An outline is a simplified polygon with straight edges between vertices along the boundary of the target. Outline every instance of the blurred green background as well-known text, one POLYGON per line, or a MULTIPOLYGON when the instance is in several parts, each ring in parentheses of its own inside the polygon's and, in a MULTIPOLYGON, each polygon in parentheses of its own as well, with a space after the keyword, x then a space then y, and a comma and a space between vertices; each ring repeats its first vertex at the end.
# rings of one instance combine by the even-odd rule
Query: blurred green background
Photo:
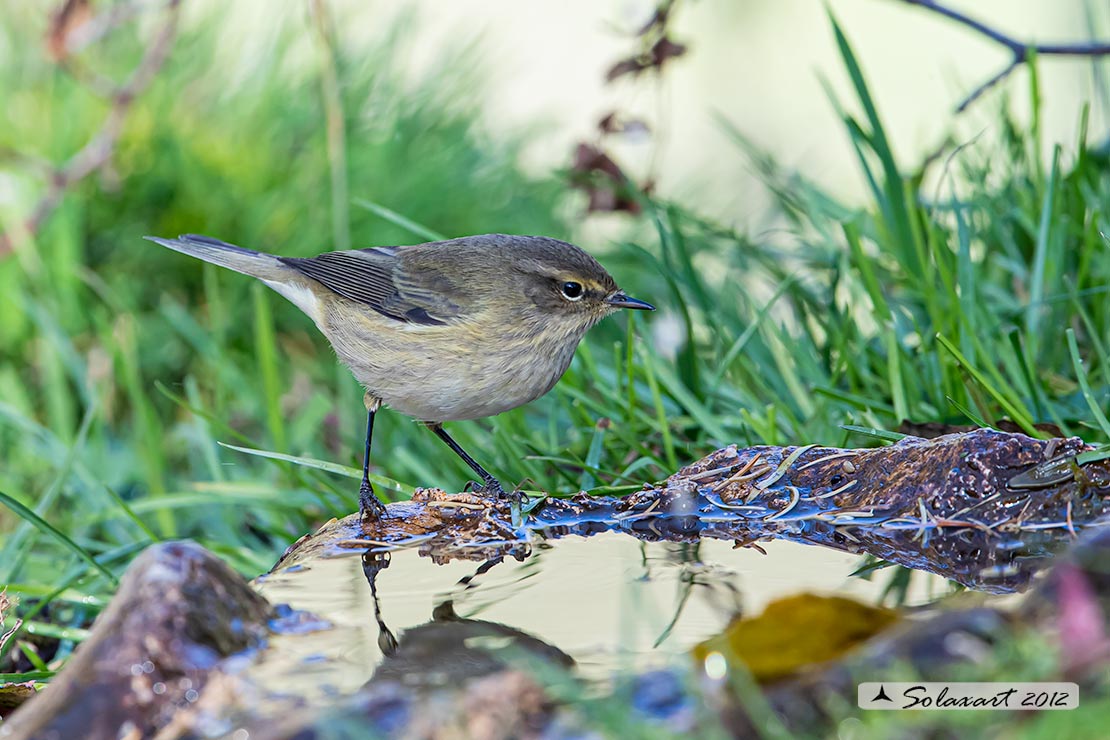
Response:
MULTIPOLYGON (((64 190, 40 225, 24 227, 53 177, 121 109, 97 90, 126 81, 156 40, 169 12, 157 3, 71 54, 49 50, 81 38, 80 16, 61 23, 54 5, 8 2, 0 31, 0 340, 0 580, 37 607, 85 625, 134 553, 153 539, 192 536, 251 576, 267 569, 290 542, 322 520, 353 511, 364 419, 360 390, 304 315, 257 283, 141 241, 144 234, 203 233, 286 256, 488 232, 540 234, 581 242, 630 290, 661 307, 657 315, 611 319, 592 331, 563 382, 546 398, 490 421, 453 425, 452 433, 501 479, 555 495, 633 490, 726 443, 867 445, 905 421, 995 425, 1005 420, 1034 435, 1042 422, 1097 443, 1110 440, 1110 266, 1104 220, 1110 200, 1102 62, 1076 61, 1089 85, 1046 102, 1038 63, 1022 70, 960 118, 949 105, 979 81, 962 79, 908 157, 897 156, 883 98, 869 86, 870 66, 853 51, 856 30, 808 7, 804 25, 818 28, 829 56, 817 73, 798 57, 807 79, 829 81, 816 103, 832 123, 814 141, 833 141, 850 168, 808 170, 809 156, 773 156, 782 145, 753 136, 744 119, 724 112, 728 88, 682 84, 674 96, 694 97, 717 139, 683 138, 677 150, 732 164, 693 186, 694 172, 651 160, 670 132, 667 81, 735 28, 759 35, 772 10, 739 11, 696 2, 698 23, 679 30, 690 51, 662 68, 606 88, 604 65, 590 71, 598 87, 585 94, 623 111, 653 110, 646 140, 561 128, 567 119, 536 112, 536 121, 490 126, 501 114, 519 122, 521 111, 489 104, 486 77, 504 81, 513 67, 476 32, 429 46, 420 12, 376 12, 350 4, 183 4, 167 61, 128 106, 105 166, 64 190), (572 168, 571 141, 614 151, 634 182, 613 183, 572 168), (587 215, 583 178, 594 187, 624 188, 636 211, 587 215), (732 193, 753 191, 759 213, 734 212, 732 193), (221 442, 296 458, 272 461, 221 447, 221 442)), ((459 489, 469 473, 435 438, 407 419, 386 412, 376 430, 373 471, 387 494, 404 498, 415 485, 459 489)), ((789 128, 807 120, 788 95, 770 106, 748 97, 738 102, 764 124, 778 110, 789 128)), ((1068 15, 1093 34, 1106 24, 1078 3, 1068 15)), ((635 54, 642 40, 616 32, 614 47, 635 54)), ((573 100, 574 86, 551 94, 573 100)))

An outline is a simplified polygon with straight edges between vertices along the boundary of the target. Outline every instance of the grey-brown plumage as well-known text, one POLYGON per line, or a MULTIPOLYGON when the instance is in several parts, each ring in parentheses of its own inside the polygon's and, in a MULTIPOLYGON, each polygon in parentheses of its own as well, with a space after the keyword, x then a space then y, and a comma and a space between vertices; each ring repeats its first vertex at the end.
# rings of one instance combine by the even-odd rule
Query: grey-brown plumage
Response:
POLYGON ((382 403, 429 424, 491 484, 496 482, 445 435, 441 422, 487 417, 523 405, 547 393, 566 370, 583 335, 592 325, 619 308, 652 308, 646 303, 627 297, 597 260, 572 244, 544 237, 492 234, 421 244, 331 252, 308 258, 282 257, 237 247, 208 237, 187 234, 176 239, 149 238, 159 244, 262 280, 302 309, 324 333, 340 358, 366 388, 371 427, 374 409, 382 403))

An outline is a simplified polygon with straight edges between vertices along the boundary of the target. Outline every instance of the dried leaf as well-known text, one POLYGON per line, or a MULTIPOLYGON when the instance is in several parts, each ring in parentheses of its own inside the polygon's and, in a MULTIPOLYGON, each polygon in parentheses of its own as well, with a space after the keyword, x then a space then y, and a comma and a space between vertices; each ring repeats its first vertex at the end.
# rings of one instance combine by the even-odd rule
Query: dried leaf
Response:
POLYGON ((607 82, 611 82, 623 76, 630 74, 637 75, 646 68, 647 64, 640 56, 626 58, 619 61, 612 66, 606 73, 605 78, 607 82))
POLYGON ((787 677, 808 666, 836 659, 896 622, 900 618, 895 610, 870 606, 843 597, 800 594, 771 602, 758 617, 734 620, 723 633, 700 644, 694 650, 695 657, 702 663, 710 653, 721 653, 729 662, 743 662, 759 682, 770 682, 787 677))
MULTIPOLYGON (((35 693, 33 682, 13 683, 0 684, 0 718, 5 718, 20 705, 35 693)), ((15 604, 7 597, 6 590, 0 590, 0 625, 5 621, 7 611, 15 604)), ((22 624, 22 620, 16 619, 12 627, 7 631, 0 635, 0 656, 3 655, 5 645, 22 624)))
POLYGON ((634 195, 631 183, 619 166, 605 153, 593 145, 580 143, 576 149, 574 161, 571 170, 571 186, 585 191, 589 197, 587 211, 592 212, 611 212, 622 211, 634 214, 640 213, 641 208, 634 195))
POLYGON ((596 147, 586 143, 580 143, 576 149, 571 172, 581 173, 599 172, 616 179, 625 179, 624 173, 616 163, 605 153, 596 147))
POLYGON ((624 119, 618 111, 612 111, 601 118, 598 123, 598 129, 603 135, 616 134, 646 135, 650 133, 650 127, 643 120, 635 118, 624 119))
POLYGON ((657 41, 651 50, 651 66, 661 68, 667 60, 682 56, 687 52, 688 48, 686 45, 672 41, 665 36, 657 41))
POLYGON ((619 129, 618 114, 616 111, 612 111, 601 118, 598 123, 598 127, 601 132, 605 134, 617 132, 619 129))
MULTIPOLYGON (((0 592, 0 626, 4 623, 6 616, 6 612, 15 604, 6 596, 6 589, 0 592)), ((17 619, 12 627, 7 631, 0 635, 0 656, 2 656, 5 645, 12 635, 18 630, 23 620, 17 619)))
POLYGON ((606 72, 606 82, 612 82, 621 77, 628 75, 636 76, 645 71, 651 69, 661 70, 668 60, 684 55, 688 49, 686 45, 672 41, 668 37, 663 36, 655 42, 647 52, 628 57, 617 62, 606 72))
POLYGON ((33 697, 36 692, 33 681, 21 683, 8 683, 0 685, 0 718, 7 718, 10 714, 27 700, 33 697))

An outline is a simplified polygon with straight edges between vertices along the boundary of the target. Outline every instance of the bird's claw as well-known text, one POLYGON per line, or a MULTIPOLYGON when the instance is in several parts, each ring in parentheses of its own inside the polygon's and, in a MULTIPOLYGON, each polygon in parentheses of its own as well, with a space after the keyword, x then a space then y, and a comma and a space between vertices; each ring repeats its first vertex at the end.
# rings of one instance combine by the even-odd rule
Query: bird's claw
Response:
POLYGON ((519 504, 521 500, 521 495, 519 491, 514 490, 510 492, 506 492, 501 485, 495 478, 481 483, 471 480, 464 487, 464 492, 472 492, 487 498, 491 498, 497 500, 507 500, 511 503, 519 504))
POLYGON ((373 521, 382 518, 386 512, 386 507, 377 497, 372 488, 365 480, 360 487, 359 496, 359 509, 361 521, 373 521))

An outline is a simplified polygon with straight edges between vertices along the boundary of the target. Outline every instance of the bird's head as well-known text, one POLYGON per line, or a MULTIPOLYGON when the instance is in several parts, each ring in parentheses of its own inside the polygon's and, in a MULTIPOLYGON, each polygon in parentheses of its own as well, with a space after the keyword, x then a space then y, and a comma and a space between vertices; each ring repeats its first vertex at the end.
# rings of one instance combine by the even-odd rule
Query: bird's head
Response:
POLYGON ((608 315, 622 308, 637 310, 655 310, 652 305, 627 295, 598 261, 576 245, 544 237, 512 237, 515 247, 509 251, 503 268, 522 293, 522 315, 542 323, 556 323, 563 329, 584 331, 608 315))

